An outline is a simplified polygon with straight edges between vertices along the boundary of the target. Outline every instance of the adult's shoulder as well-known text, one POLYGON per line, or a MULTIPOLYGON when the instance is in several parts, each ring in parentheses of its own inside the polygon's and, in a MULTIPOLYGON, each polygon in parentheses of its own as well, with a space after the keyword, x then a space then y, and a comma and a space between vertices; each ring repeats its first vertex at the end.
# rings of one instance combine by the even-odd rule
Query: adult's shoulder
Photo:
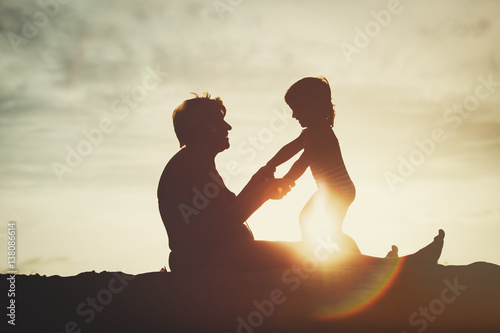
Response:
POLYGON ((191 179, 206 170, 210 170, 210 160, 203 154, 183 148, 171 158, 165 167, 161 177, 161 181, 171 180, 172 181, 181 181, 185 178, 189 178, 191 179))
POLYGON ((188 168, 188 169, 192 168, 196 168, 205 165, 209 164, 209 159, 208 161, 207 156, 195 151, 191 151, 185 148, 183 148, 172 157, 167 164, 166 168, 179 168, 183 169, 188 168))

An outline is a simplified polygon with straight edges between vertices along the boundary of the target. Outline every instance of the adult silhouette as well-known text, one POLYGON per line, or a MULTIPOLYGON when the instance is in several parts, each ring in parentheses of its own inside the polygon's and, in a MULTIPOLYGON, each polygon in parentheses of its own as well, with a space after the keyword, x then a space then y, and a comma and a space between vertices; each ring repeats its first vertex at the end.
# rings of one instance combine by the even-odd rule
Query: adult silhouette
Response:
MULTIPOLYGON (((167 232, 171 251, 169 258, 170 269, 174 272, 187 272, 208 267, 255 271, 295 265, 311 254, 304 251, 300 242, 279 242, 255 240, 245 221, 269 199, 281 199, 289 192, 294 184, 293 180, 285 179, 275 179, 270 167, 262 167, 237 196, 226 187, 215 166, 215 156, 229 147, 228 133, 232 128, 224 119, 227 110, 219 98, 211 98, 208 93, 185 101, 174 110, 173 117, 174 129, 182 149, 174 155, 167 164, 161 176, 157 192, 160 214, 167 232)), ((427 246, 412 255, 406 257, 410 262, 427 263, 435 263, 440 255, 443 244, 444 233, 440 231, 439 235, 427 246)), ((352 264, 395 263, 401 258, 376 258, 348 252, 335 254, 336 258, 352 264)), ((316 249, 328 254, 332 253, 327 240, 319 243, 316 249)))
MULTIPOLYGON (((263 203, 270 199, 280 199, 289 192, 294 181, 279 179, 275 179, 264 167, 255 174, 241 192, 237 195, 228 190, 216 169, 214 160, 216 155, 229 147, 228 133, 231 127, 224 119, 227 110, 221 100, 207 94, 187 100, 174 110, 173 117, 174 128, 182 149, 170 160, 164 170, 159 182, 158 193, 160 213, 168 234, 171 251, 169 262, 170 268, 174 271, 190 270, 207 266, 216 251, 233 242, 246 243, 242 247, 255 247, 251 252, 259 252, 257 247, 268 247, 262 242, 255 242, 252 234, 245 222, 263 203)), ((227 256, 225 260, 227 265, 239 266, 238 262, 240 259, 227 256)))

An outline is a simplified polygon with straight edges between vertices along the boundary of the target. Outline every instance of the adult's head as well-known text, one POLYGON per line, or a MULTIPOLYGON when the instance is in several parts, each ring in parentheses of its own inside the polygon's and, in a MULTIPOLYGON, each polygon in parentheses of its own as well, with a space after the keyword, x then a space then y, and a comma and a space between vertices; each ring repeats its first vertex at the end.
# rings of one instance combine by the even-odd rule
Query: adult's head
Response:
POLYGON ((206 93, 200 96, 194 93, 195 98, 189 99, 185 101, 176 108, 173 113, 173 122, 176 135, 179 141, 180 147, 199 148, 207 150, 209 152, 217 153, 229 147, 228 132, 232 127, 224 120, 226 113, 226 109, 222 101, 219 97, 211 98, 210 94, 206 93))
POLYGON ((289 105, 293 112, 293 117, 297 119, 303 127, 308 127, 314 125, 324 125, 333 126, 335 114, 334 106, 332 103, 332 99, 330 86, 326 78, 320 76, 318 77, 306 77, 293 84, 287 91, 285 95, 285 102, 289 105))

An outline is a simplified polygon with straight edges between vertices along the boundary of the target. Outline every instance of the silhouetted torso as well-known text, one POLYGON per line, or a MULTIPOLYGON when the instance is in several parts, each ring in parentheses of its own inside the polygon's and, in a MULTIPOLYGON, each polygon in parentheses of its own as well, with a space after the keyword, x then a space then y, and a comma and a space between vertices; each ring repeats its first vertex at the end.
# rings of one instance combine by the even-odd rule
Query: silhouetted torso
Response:
POLYGON ((326 186, 331 189, 338 190, 347 202, 352 202, 355 197, 355 187, 348 173, 342 157, 338 140, 333 130, 329 127, 323 127, 321 128, 308 128, 303 131, 302 136, 303 134, 304 153, 308 155, 311 171, 319 188, 326 186))
POLYGON ((180 271, 204 267, 215 251, 223 245, 234 240, 245 239, 254 239, 246 225, 232 222, 229 212, 229 208, 236 198, 235 194, 228 190, 215 168, 213 158, 198 152, 191 151, 187 148, 183 148, 168 162, 161 176, 158 188, 158 198, 160 213, 168 235, 171 252, 169 262, 171 271, 180 271))

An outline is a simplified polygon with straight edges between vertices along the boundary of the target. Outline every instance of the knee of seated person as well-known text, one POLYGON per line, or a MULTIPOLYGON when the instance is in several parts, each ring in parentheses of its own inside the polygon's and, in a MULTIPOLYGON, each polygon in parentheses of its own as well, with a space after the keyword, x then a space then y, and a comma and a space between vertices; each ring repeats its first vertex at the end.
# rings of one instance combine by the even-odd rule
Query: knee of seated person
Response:
POLYGON ((177 253, 175 253, 175 255, 172 251, 169 256, 169 263, 170 271, 173 273, 178 273, 182 274, 190 272, 192 268, 189 264, 189 258, 185 258, 181 256, 177 255, 177 253))

